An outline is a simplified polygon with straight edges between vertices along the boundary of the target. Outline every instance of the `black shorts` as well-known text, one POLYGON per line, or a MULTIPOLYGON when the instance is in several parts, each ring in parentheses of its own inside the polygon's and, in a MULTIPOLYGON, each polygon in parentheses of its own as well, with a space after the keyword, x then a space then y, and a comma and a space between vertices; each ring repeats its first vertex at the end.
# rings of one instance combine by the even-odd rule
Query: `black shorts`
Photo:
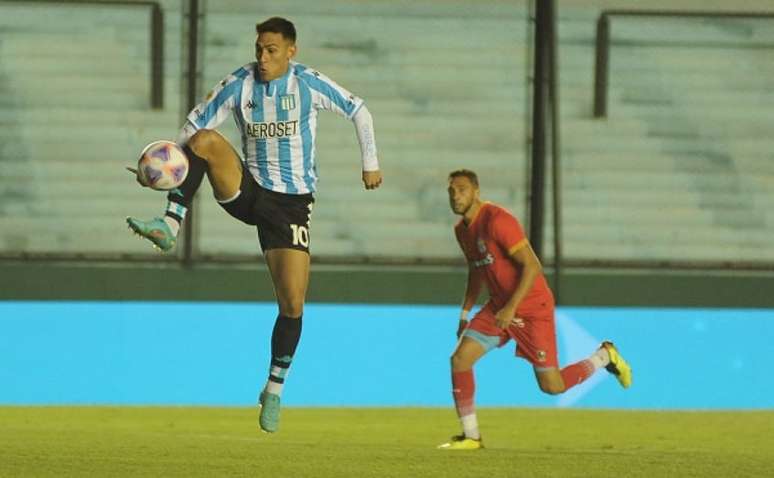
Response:
POLYGON ((296 249, 309 253, 310 235, 310 221, 314 198, 311 193, 298 195, 280 193, 260 187, 247 169, 244 167, 239 197, 227 203, 220 203, 223 208, 232 216, 247 224, 257 226, 258 234, 261 247, 264 252, 271 249, 284 248, 296 249))

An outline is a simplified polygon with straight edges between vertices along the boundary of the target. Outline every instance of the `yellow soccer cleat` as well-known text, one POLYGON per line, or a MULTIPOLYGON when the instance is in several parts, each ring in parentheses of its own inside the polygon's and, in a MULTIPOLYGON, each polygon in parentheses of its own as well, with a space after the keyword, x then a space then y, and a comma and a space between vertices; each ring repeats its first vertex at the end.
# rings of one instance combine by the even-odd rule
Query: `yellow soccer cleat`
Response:
POLYGON ((607 350, 610 360, 609 364, 605 367, 608 372, 615 375, 620 384, 624 388, 630 388, 632 381, 632 371, 630 366, 617 350, 613 343, 609 341, 605 341, 600 345, 607 350))
POLYGON ((481 439, 474 439, 466 437, 463 435, 456 435, 451 438, 450 442, 439 445, 437 448, 445 450, 475 450, 484 448, 483 444, 481 439))

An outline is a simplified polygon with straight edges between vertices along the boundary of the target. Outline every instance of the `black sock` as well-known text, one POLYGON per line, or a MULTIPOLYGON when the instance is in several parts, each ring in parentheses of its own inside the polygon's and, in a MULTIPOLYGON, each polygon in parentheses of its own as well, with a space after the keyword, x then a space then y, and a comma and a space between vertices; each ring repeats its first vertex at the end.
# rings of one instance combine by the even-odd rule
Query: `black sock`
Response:
POLYGON ((271 342, 271 363, 269 375, 269 381, 279 384, 283 384, 301 336, 302 324, 302 317, 294 318, 279 315, 274 325, 271 342))
MULTIPOLYGON (((181 205, 187 209, 189 208, 194 195, 200 186, 207 169, 207 162, 203 159, 195 154, 187 144, 182 148, 189 160, 189 170, 185 180, 179 187, 171 191, 168 195, 168 200, 181 205)), ((174 213, 167 212, 168 216, 175 217, 174 213)), ((179 222, 183 219, 178 217, 179 222)))

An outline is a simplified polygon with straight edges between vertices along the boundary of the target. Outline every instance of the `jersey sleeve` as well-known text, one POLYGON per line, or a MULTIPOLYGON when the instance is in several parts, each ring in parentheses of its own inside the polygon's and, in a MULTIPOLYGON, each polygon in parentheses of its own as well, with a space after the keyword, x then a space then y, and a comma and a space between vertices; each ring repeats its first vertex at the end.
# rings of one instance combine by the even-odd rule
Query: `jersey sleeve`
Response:
POLYGON ((521 225, 517 219, 512 215, 504 211, 500 211, 498 214, 494 215, 490 224, 490 233, 495 242, 506 254, 515 247, 520 248, 527 244, 527 238, 521 225))
POLYGON ((361 103, 361 106, 355 114, 352 119, 354 123, 357 137, 361 152, 361 161, 363 171, 378 171, 379 167, 372 116, 365 105, 361 103))
POLYGON ((309 87, 312 94, 312 104, 317 109, 332 111, 347 119, 351 119, 359 109, 363 103, 363 99, 356 96, 320 72, 310 69, 306 69, 300 76, 309 87))
POLYGON ((218 83, 206 96, 204 100, 195 107, 188 115, 179 136, 178 143, 185 143, 198 129, 213 129, 222 124, 240 101, 242 84, 244 79, 249 72, 248 67, 241 67, 218 83))

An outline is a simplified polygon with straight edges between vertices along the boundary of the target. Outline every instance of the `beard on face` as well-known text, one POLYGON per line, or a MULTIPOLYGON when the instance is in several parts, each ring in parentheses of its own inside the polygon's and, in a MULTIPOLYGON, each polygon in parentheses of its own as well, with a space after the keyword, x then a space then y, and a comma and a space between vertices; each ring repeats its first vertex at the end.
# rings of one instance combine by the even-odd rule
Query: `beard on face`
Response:
POLYGON ((460 203, 452 203, 452 208, 453 212, 460 215, 464 215, 466 213, 470 206, 470 204, 460 203))

